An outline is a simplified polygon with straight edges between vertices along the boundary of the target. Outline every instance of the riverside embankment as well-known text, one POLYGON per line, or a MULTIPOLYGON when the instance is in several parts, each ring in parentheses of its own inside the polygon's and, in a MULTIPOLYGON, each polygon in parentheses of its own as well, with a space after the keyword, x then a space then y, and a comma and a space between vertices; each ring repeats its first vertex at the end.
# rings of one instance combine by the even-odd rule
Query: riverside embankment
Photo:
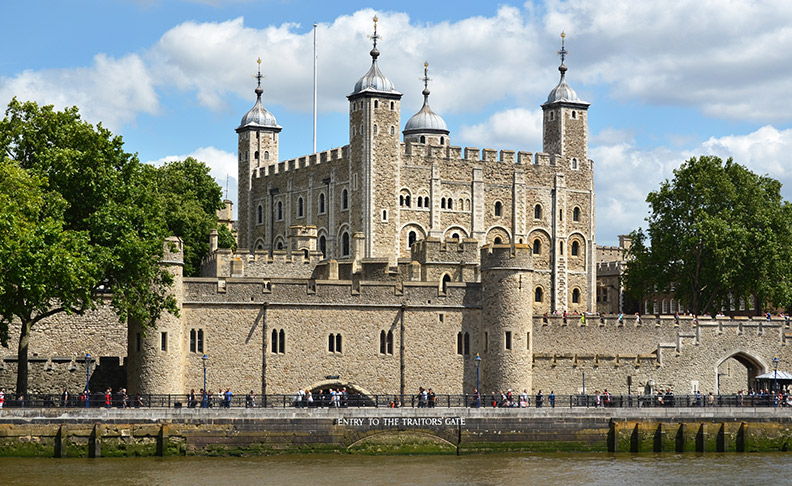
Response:
POLYGON ((393 453, 454 454, 501 451, 658 452, 724 452, 785 451, 792 448, 792 411, 784 408, 646 408, 642 409, 592 408, 487 409, 439 408, 368 409, 364 408, 311 409, 7 409, 0 411, 0 456, 91 457, 193 455, 246 455, 313 452, 389 454, 393 453))

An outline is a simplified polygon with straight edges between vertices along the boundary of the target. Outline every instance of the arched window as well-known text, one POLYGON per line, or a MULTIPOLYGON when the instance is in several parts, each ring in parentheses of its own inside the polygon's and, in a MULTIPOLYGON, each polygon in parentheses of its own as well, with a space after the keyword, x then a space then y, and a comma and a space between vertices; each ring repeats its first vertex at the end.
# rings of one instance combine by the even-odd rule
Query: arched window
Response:
POLYGON ((348 193, 347 189, 343 189, 341 199, 341 206, 343 210, 349 209, 348 208, 348 193))
POLYGON ((580 302, 580 290, 576 288, 574 288, 572 294, 572 303, 574 303, 576 304, 580 302))
POLYGON ((662 302, 662 312, 663 314, 667 314, 668 312, 668 301, 665 299, 663 299, 662 302))
POLYGON ((445 140, 444 137, 441 136, 440 139, 440 145, 444 145, 445 140))
POLYGON ((573 110, 571 113, 571 118, 576 119, 577 117, 576 111, 573 110))
POLYGON ((427 196, 425 197, 424 198, 424 206, 425 208, 429 208, 430 206, 429 197, 427 196))
POLYGON ((270 156, 269 152, 267 151, 265 151, 264 154, 264 160, 269 160, 270 156))
POLYGON ((410 231, 408 234, 408 247, 412 247, 412 245, 416 242, 417 236, 415 231, 410 231))
POLYGON ((320 193, 319 195, 318 212, 320 214, 324 214, 325 212, 325 197, 324 193, 320 193))
POLYGON ((394 336, 392 331, 388 331, 387 336, 387 354, 393 355, 394 336))
POLYGON ((425 143, 426 141, 425 136, 422 135, 420 138, 420 143, 425 143))
POLYGON ((333 353, 342 353, 342 338, 341 334, 332 334, 332 333, 328 335, 328 352, 333 353))
POLYGON ((392 100, 390 103, 390 110, 393 111, 394 111, 395 107, 395 104, 392 100))
POLYGON ((392 126, 390 128, 390 135, 395 135, 395 128, 396 127, 392 126))
POLYGON ((350 254, 350 238, 349 233, 345 231, 342 235, 342 256, 349 256, 350 254))
POLYGON ((464 355, 469 355, 470 353, 470 336, 468 332, 464 332, 464 347, 463 351, 464 355))
POLYGON ((383 329, 380 333, 380 354, 386 354, 387 345, 386 342, 386 333, 383 329))
POLYGON ((459 241, 461 240, 459 233, 453 233, 452 235, 452 239, 459 241))
POLYGON ((538 256, 541 252, 541 242, 538 238, 533 241, 533 254, 538 256))
POLYGON ((580 209, 579 207, 575 207, 573 210, 573 221, 578 222, 580 221, 580 209))
POLYGON ((322 234, 319 238, 319 249, 322 254, 323 258, 326 258, 327 256, 326 241, 326 237, 322 234))
POLYGON ((283 250, 283 242, 279 240, 276 245, 276 249, 279 250, 283 250))
POLYGON ((388 214, 387 210, 383 210, 382 213, 382 222, 387 222, 388 220, 388 214))
POLYGON ((297 216, 299 217, 303 217, 304 215, 303 199, 304 198, 300 197, 298 199, 298 205, 297 216))
POLYGON ((446 207, 446 200, 445 198, 441 198, 441 209, 445 209, 446 207))
POLYGON ((446 274, 443 276, 442 283, 442 291, 443 293, 447 292, 447 286, 451 281, 450 275, 446 274))
POLYGON ((450 210, 454 209, 453 208, 453 200, 452 198, 448 198, 447 203, 447 208, 450 210))
POLYGON ((463 352, 463 334, 462 332, 458 332, 457 337, 457 354, 462 356, 463 352))
POLYGON ((254 155, 254 159, 257 160, 259 159, 259 151, 255 151, 254 155))
POLYGON ((496 236, 493 241, 493 242, 495 245, 499 245, 502 244, 502 240, 501 237, 497 236, 496 236))
POLYGON ((258 205, 257 208, 257 223, 259 224, 263 224, 263 207, 262 205, 258 205))
POLYGON ((535 291, 534 300, 535 302, 540 303, 542 302, 543 298, 543 291, 541 287, 536 287, 535 291))
POLYGON ((578 256, 579 254, 579 246, 580 246, 578 241, 573 241, 571 245, 571 256, 578 256))
POLYGON ((571 167, 573 170, 577 170, 578 168, 578 160, 575 158, 573 158, 571 162, 571 167))
POLYGON ((405 198, 405 205, 406 207, 410 207, 411 203, 410 199, 410 195, 408 193, 405 198))
POLYGON ((499 201, 498 200, 495 204, 494 210, 494 214, 496 217, 500 217, 502 214, 502 203, 499 201))
POLYGON ((534 218, 537 219, 541 219, 542 217, 542 208, 540 204, 536 204, 534 208, 534 218))
POLYGON ((283 220, 283 210, 282 203, 280 200, 277 204, 277 220, 279 221, 283 220))
POLYGON ((373 135, 375 135, 375 137, 378 133, 378 128, 377 124, 374 124, 373 127, 373 135))
POLYGON ((419 196, 416 200, 418 209, 423 207, 423 198, 419 196))
POLYGON ((377 109, 378 109, 379 105, 379 101, 377 100, 375 100, 374 103, 374 108, 377 109))
POLYGON ((277 353, 278 351, 278 331, 274 328, 271 335, 271 352, 273 353, 277 353))

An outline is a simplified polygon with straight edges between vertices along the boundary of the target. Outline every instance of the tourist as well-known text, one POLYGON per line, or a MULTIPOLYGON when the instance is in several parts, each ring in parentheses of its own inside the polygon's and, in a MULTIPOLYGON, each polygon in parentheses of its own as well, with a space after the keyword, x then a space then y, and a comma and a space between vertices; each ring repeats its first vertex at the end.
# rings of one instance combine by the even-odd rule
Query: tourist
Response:
POLYGON ((112 404, 112 390, 111 388, 107 388, 104 397, 105 408, 110 408, 112 404))
POLYGON ((549 396, 549 400, 551 408, 555 408, 555 400, 556 398, 553 390, 551 390, 551 392, 549 396))
POLYGON ((598 408, 601 404, 601 396, 599 390, 595 390, 595 395, 594 404, 595 408, 598 408))
POLYGON ((697 389, 695 392, 695 405, 696 407, 700 407, 703 405, 702 401, 702 397, 700 391, 697 389))
POLYGON ((312 407, 314 401, 313 396, 311 390, 306 390, 306 399, 307 405, 308 407, 312 407))
POLYGON ((537 394, 536 397, 536 408, 542 408, 543 404, 543 397, 542 390, 540 389, 537 394))
POLYGON ((213 408, 213 402, 214 396, 212 391, 210 390, 208 390, 207 395, 207 406, 211 408, 212 406, 213 408))
POLYGON ((429 388, 427 393, 428 405, 429 408, 434 408, 435 406, 436 396, 432 389, 433 388, 429 388))
POLYGON ((708 406, 714 406, 715 400, 712 392, 709 392, 709 394, 707 398, 707 402, 708 406))
POLYGON ((623 313, 620 313, 618 316, 618 321, 619 325, 623 325, 623 313))
POLYGON ((302 408, 303 406, 304 391, 301 389, 299 389, 295 396, 296 406, 298 408, 302 408))
POLYGON ((255 394, 253 390, 249 390, 251 391, 246 395, 246 408, 255 408, 255 394))
POLYGON ((197 403, 196 396, 194 390, 195 389, 191 389, 189 394, 188 395, 187 399, 188 403, 188 408, 193 408, 195 407, 197 403))
POLYGON ((493 391, 491 394, 491 403, 493 408, 497 407, 497 401, 495 392, 493 391))
POLYGON ((2 409, 4 405, 5 398, 4 397, 4 392, 3 388, 0 388, 0 409, 2 409))
POLYGON ((523 408, 527 408, 528 404, 528 395, 527 388, 526 390, 525 388, 520 397, 520 407, 523 408))
POLYGON ((603 396, 604 407, 605 406, 610 406, 611 400, 611 396, 607 389, 604 389, 603 396))
POLYGON ((477 388, 474 388, 474 394, 473 392, 474 398, 474 403, 476 408, 480 408, 481 406, 481 399, 480 394, 477 388))
POLYGON ((135 408, 139 408, 144 406, 144 405, 140 391, 136 393, 135 402, 135 408))
POLYGON ((230 390, 230 388, 226 388, 226 390, 224 394, 225 404, 225 408, 230 408, 233 395, 233 394, 230 390))
POLYGON ((69 394, 67 390, 67 388, 64 388, 62 393, 61 396, 61 406, 64 407, 68 407, 69 405, 69 394))
POLYGON ((200 390, 201 400, 201 408, 207 408, 208 406, 208 402, 207 404, 208 397, 205 389, 201 388, 200 390))

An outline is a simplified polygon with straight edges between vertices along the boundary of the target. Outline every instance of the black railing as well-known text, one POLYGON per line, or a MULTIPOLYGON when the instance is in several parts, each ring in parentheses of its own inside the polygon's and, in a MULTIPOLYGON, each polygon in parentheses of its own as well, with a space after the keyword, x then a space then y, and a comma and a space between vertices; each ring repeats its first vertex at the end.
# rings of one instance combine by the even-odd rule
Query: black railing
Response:
POLYGON ((22 399, 6 396, 4 406, 10 408, 203 408, 211 409, 237 408, 515 408, 636 408, 737 407, 792 407, 792 400, 787 396, 775 398, 771 395, 609 395, 551 395, 512 396, 510 400, 499 395, 476 396, 471 394, 461 395, 448 394, 425 397, 418 395, 362 395, 354 394, 333 396, 326 394, 318 394, 314 396, 279 395, 236 395, 229 397, 217 395, 205 397, 180 394, 143 394, 130 396, 115 394, 108 396, 101 394, 91 395, 87 405, 85 396, 69 396, 65 401, 61 395, 47 394, 31 394, 22 399))

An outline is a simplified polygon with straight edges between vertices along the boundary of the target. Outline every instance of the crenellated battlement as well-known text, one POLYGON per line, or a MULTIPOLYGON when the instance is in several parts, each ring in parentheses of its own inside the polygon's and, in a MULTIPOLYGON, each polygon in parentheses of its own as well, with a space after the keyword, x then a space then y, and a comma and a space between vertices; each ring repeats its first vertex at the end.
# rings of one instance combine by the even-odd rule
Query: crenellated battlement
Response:
POLYGON ((561 159, 561 155, 543 153, 539 152, 535 153, 525 151, 503 150, 490 149, 486 148, 467 147, 431 145, 414 142, 402 142, 401 147, 401 156, 406 157, 431 157, 443 159, 447 161, 486 162, 512 163, 517 165, 556 166, 561 159))
POLYGON ((428 237, 413 244, 411 255, 411 259, 422 264, 431 263, 445 263, 449 262, 453 263, 478 264, 479 260, 478 241, 470 238, 465 238, 461 240, 450 239, 448 240, 442 240, 438 238, 428 237))
POLYGON ((501 269, 512 268, 516 270, 531 270, 533 267, 533 255, 532 246, 525 244, 505 245, 490 245, 483 246, 480 251, 481 257, 481 267, 482 271, 493 269, 501 269))
POLYGON ((330 149, 325 151, 283 161, 278 162, 270 165, 257 168, 254 173, 254 178, 266 177, 280 173, 298 170, 322 164, 330 163, 347 159, 349 155, 349 144, 341 147, 330 149))

